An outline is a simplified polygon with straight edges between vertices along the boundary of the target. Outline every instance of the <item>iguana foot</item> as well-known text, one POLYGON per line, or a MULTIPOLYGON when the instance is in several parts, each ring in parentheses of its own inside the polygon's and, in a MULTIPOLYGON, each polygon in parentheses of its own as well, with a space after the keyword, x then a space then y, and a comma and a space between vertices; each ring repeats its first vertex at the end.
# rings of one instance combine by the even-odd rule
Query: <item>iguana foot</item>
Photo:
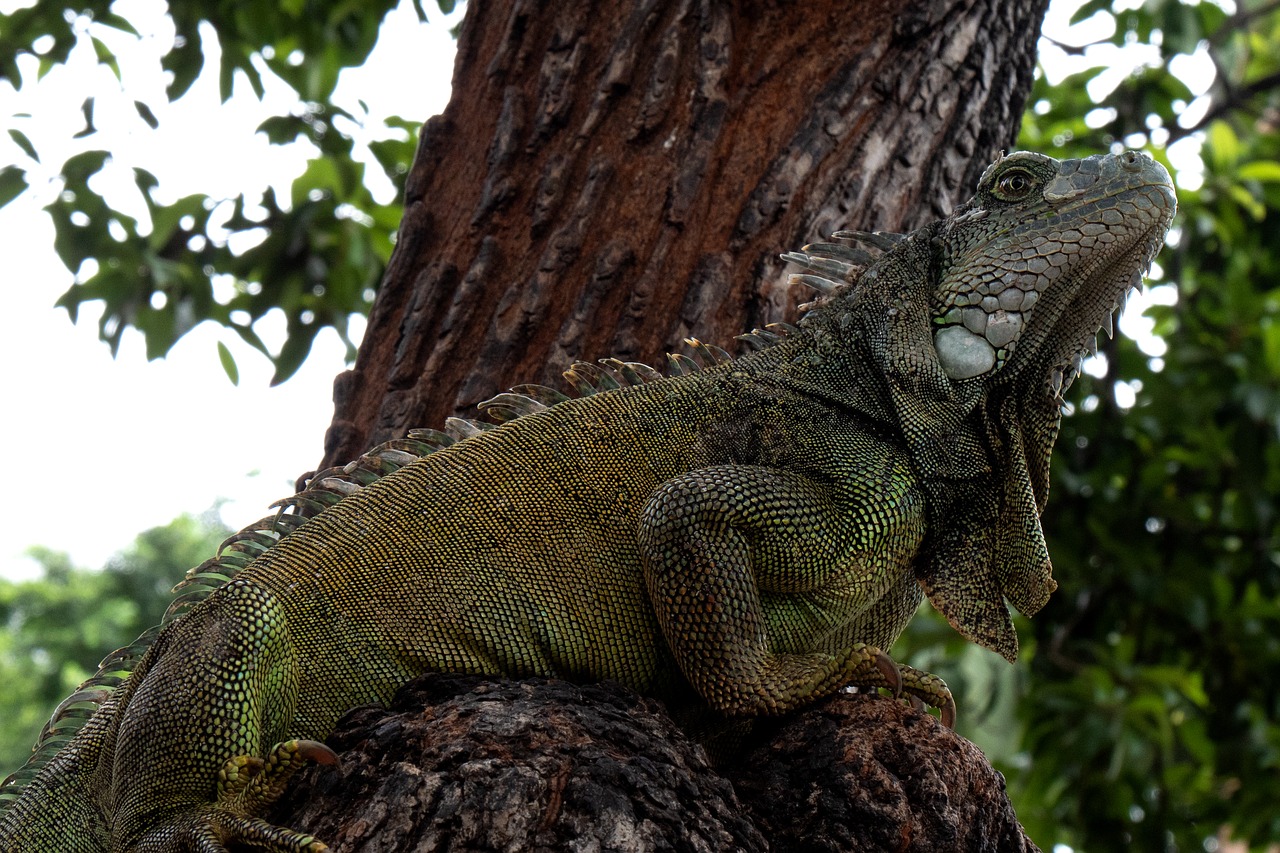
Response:
POLYGON ((895 697, 904 697, 916 707, 930 706, 939 709, 942 723, 949 728, 954 728, 956 705, 950 690, 942 679, 934 675, 908 666, 895 663, 886 655, 879 653, 878 657, 873 658, 874 668, 863 668, 848 685, 863 688, 883 688, 891 691, 895 697))
POLYGON ((260 813, 279 799, 291 777, 311 760, 326 765, 338 765, 338 756, 329 747, 317 741, 295 739, 277 744, 265 760, 249 755, 238 756, 228 760, 218 774, 218 804, 234 812, 250 814, 260 813))
POLYGON ((338 756, 325 744, 309 740, 291 740, 277 744, 265 759, 248 755, 237 756, 226 761, 218 774, 216 801, 206 807, 182 814, 165 825, 154 828, 132 849, 140 853, 157 853, 179 849, 208 853, 228 853, 228 843, 258 848, 275 853, 325 853, 329 847, 311 835, 274 825, 254 815, 262 813, 282 795, 290 778, 310 761, 328 765, 338 765, 338 756))

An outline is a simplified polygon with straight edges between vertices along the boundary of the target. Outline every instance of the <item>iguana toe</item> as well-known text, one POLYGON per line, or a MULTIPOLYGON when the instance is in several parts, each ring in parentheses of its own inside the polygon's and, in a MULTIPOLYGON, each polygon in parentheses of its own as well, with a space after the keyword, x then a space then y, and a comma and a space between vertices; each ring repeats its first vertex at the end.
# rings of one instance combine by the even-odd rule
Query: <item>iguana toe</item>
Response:
POLYGON ((899 668, 902 679, 903 691, 914 700, 921 700, 927 705, 939 709, 941 721, 947 728, 954 728, 956 716, 956 705, 953 697, 945 682, 937 676, 902 664, 899 668))

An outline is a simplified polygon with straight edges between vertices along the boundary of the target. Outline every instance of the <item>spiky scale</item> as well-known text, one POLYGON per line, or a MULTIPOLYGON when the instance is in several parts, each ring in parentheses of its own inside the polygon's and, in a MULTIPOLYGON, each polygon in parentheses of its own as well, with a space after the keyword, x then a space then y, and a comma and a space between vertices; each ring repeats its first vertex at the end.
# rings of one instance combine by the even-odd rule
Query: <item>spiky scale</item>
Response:
POLYGON ((505 392, 480 403, 479 408, 487 415, 499 423, 514 420, 519 417, 539 411, 545 411, 547 406, 532 397, 511 392, 505 392))
POLYGON ((806 286, 825 296, 831 296, 838 292, 841 287, 841 283, 824 277, 808 274, 791 274, 788 282, 793 285, 798 284, 806 286))
POLYGON ((706 343, 696 338, 688 338, 684 341, 691 351, 693 359, 699 370, 708 368, 717 365, 731 362, 733 358, 727 351, 720 347, 706 343))
POLYGON ((419 440, 437 449, 442 449, 455 443, 458 439, 451 435, 445 432, 431 428, 419 428, 411 431, 410 435, 419 440))
POLYGON ((826 257, 844 261, 853 266, 866 267, 874 263, 877 256, 859 247, 836 243, 819 242, 804 246, 801 252, 813 256, 826 257))
POLYGON ((688 375, 696 372, 701 369, 699 364, 687 355, 676 353, 670 353, 666 356, 673 376, 688 375))
POLYGON ((765 349, 774 342, 757 330, 752 332, 739 335, 734 339, 749 344, 757 349, 765 349))
POLYGON ((624 364, 641 377, 642 381, 647 382, 657 381, 664 378, 663 374, 655 368, 647 364, 639 362, 628 361, 624 364))
POLYGON ((833 277, 840 281, 849 281, 857 270, 856 266, 839 260, 798 252, 791 252, 780 255, 783 260, 798 264, 828 277, 833 277))
POLYGON ((447 433, 460 441, 482 434, 488 429, 488 425, 478 421, 455 417, 448 417, 445 422, 445 429, 447 433))
POLYGON ((622 380, 622 385, 641 385, 653 380, 662 378, 660 374, 648 366, 637 362, 625 362, 615 358, 601 359, 601 364, 610 369, 622 380))
POLYGON ((586 362, 576 362, 562 374, 573 385, 579 396, 586 397, 602 391, 614 390, 621 387, 620 383, 597 365, 586 362))
POLYGON ((549 407, 565 401, 572 398, 562 392, 544 385, 530 384, 513 386, 512 392, 527 396, 549 407))
POLYGON ((832 234, 832 238, 851 240, 865 244, 883 252, 890 251, 900 243, 907 239, 908 235, 890 232, 870 232, 847 230, 842 230, 832 234))

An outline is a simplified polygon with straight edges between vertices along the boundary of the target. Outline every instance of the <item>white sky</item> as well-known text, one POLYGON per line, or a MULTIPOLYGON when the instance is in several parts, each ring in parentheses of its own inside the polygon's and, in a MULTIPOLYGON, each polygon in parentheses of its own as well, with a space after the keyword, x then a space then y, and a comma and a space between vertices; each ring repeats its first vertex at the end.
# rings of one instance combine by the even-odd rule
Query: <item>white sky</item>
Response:
MULTIPOLYGON (((271 365, 235 337, 206 323, 183 338, 165 359, 147 363, 140 333, 127 331, 116 360, 97 338, 97 311, 88 303, 74 327, 53 303, 73 280, 53 252, 53 227, 42 208, 53 189, 43 186, 0 210, 0 267, 8 309, 0 397, 16 404, 0 417, 0 445, 9 450, 0 505, 0 578, 33 577, 37 567, 23 552, 36 543, 67 551, 80 566, 98 567, 145 529, 167 522, 182 512, 199 513, 226 498, 221 517, 235 529, 265 514, 269 503, 292 492, 295 477, 316 465, 331 416, 332 378, 343 369, 343 347, 332 332, 321 335, 300 373, 279 388, 268 388, 271 365), (233 349, 240 369, 240 385, 232 386, 221 369, 214 346, 219 339, 233 349)), ((121 56, 126 98, 112 74, 94 66, 91 47, 84 43, 68 65, 36 83, 26 78, 20 92, 0 83, 0 128, 21 127, 56 170, 63 158, 52 153, 82 127, 80 104, 90 92, 97 97, 96 124, 104 135, 92 145, 121 152, 117 168, 143 165, 158 176, 166 199, 198 192, 231 196, 272 183, 282 192, 304 166, 300 152, 270 146, 251 131, 262 118, 294 100, 286 86, 267 87, 266 105, 259 105, 246 84, 237 86, 231 109, 219 105, 214 80, 201 80, 185 98, 158 115, 161 133, 151 132, 131 108, 134 97, 161 104, 158 57, 173 40, 161 0, 118 0, 116 9, 133 20, 145 37, 121 56), (33 115, 27 120, 9 118, 24 111, 33 115)), ((447 100, 455 45, 446 31, 458 21, 463 7, 446 21, 431 7, 431 23, 421 27, 404 1, 385 23, 369 65, 346 73, 342 81, 352 110, 358 95, 376 120, 393 114, 421 121, 442 109, 447 100)), ((1133 66, 1154 60, 1140 48, 1114 56, 1115 48, 1093 47, 1081 58, 1041 45, 1051 76, 1104 62, 1121 68, 1090 93, 1099 98, 1133 66)), ((1082 0, 1054 0, 1045 28, 1061 43, 1083 44, 1108 34, 1109 19, 1092 19, 1068 30, 1065 21, 1082 0)), ((1179 182, 1196 181, 1199 141, 1191 138, 1178 154, 1179 182)), ((1185 78, 1209 84, 1213 70, 1205 58, 1187 57, 1185 78)), ((1139 337, 1147 326, 1138 304, 1127 314, 1121 330, 1139 337)), ((23 158, 5 132, 0 135, 0 167, 23 158)), ((257 327, 269 345, 280 341, 268 322, 257 327)), ((112 203, 128 206, 130 198, 115 194, 112 203)))
MULTIPOLYGON (((16 404, 0 417, 0 445, 9 451, 0 499, 0 578, 33 577, 38 568, 23 552, 34 543, 69 552, 77 565, 97 568, 146 528, 165 523, 183 512, 202 512, 224 497, 223 519, 237 528, 265 514, 269 503, 292 492, 294 479, 317 464, 332 411, 331 381, 343 367, 344 348, 332 331, 322 334, 300 372, 283 386, 268 388, 272 366, 235 337, 205 323, 183 338, 165 359, 147 363, 141 334, 127 331, 115 361, 96 335, 99 312, 87 303, 76 326, 52 303, 73 281, 53 251, 53 224, 40 207, 48 200, 47 190, 30 193, 0 210, 0 267, 7 311, 0 398, 16 404), (220 367, 215 348, 219 339, 231 347, 240 369, 240 385, 233 387, 220 367)), ((221 109, 213 80, 202 80, 167 113, 157 113, 162 133, 152 133, 132 110, 131 99, 162 85, 156 58, 172 38, 157 0, 128 0, 128 15, 146 33, 137 60, 121 64, 130 97, 120 99, 120 85, 111 74, 93 70, 88 45, 63 69, 56 69, 36 85, 26 79, 19 93, 0 83, 0 125, 21 127, 42 154, 81 128, 80 105, 88 93, 98 95, 95 122, 106 137, 93 146, 122 151, 156 174, 169 198, 199 191, 229 195, 271 183, 283 190, 304 165, 298 152, 274 150, 251 129, 274 108, 257 106, 247 85, 237 86, 236 109, 221 109), (9 116, 26 111, 35 119, 11 123, 9 116)), ((341 86, 366 101, 374 118, 392 115, 423 119, 441 110, 447 101, 455 45, 447 30, 459 20, 429 8, 430 24, 422 27, 404 2, 385 24, 370 64, 345 74, 341 86)), ((0 135, 0 167, 21 157, 6 133, 0 135)), ((280 342, 281 323, 257 328, 270 345, 280 342)), ((268 105, 291 96, 282 87, 266 92, 268 105)), ((55 171, 63 158, 50 156, 55 171)))

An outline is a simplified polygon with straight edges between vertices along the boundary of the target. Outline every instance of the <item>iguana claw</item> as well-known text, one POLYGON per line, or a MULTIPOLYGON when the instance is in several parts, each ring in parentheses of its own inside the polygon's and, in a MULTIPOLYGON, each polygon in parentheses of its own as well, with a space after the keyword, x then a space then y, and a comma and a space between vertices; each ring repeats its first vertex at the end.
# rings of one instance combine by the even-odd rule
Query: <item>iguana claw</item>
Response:
POLYGON ((943 725, 950 729, 954 729, 956 717, 956 706, 953 696, 952 698, 949 694, 946 703, 939 708, 941 715, 941 721, 943 725))
POLYGON ((888 683, 886 687, 892 692, 895 698, 901 696, 904 686, 902 672, 897 663, 893 661, 891 657, 881 650, 875 650, 874 662, 877 668, 885 677, 888 683))

